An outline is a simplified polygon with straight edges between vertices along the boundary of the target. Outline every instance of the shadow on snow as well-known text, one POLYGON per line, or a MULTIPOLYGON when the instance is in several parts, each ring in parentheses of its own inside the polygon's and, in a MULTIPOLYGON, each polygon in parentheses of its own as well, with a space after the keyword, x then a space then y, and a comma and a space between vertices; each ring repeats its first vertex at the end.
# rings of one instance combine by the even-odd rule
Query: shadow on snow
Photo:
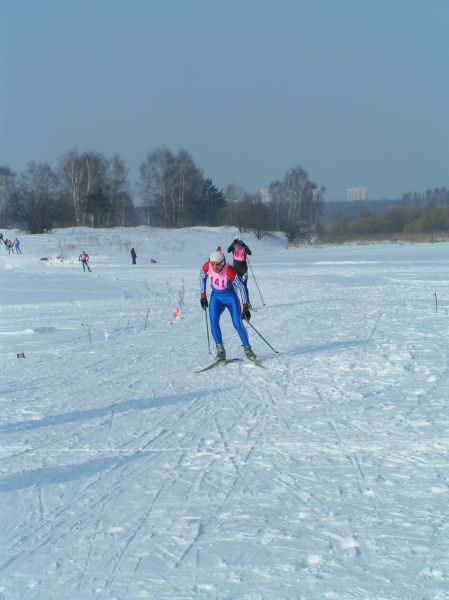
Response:
POLYGON ((44 467, 33 470, 12 474, 0 480, 0 493, 18 490, 30 487, 35 485, 40 486, 44 485, 64 483, 78 479, 85 478, 94 475, 99 472, 129 463, 149 455, 143 451, 138 451, 130 455, 124 456, 123 455, 94 459, 81 464, 66 465, 51 467, 44 467))
POLYGON ((51 416, 37 420, 29 420, 11 424, 0 426, 0 433, 11 433, 61 425, 67 423, 71 423, 133 411, 154 409, 182 402, 193 401, 206 396, 213 394, 214 390, 195 391, 195 392, 157 398, 156 397, 139 399, 124 401, 102 407, 69 412, 64 414, 51 416))

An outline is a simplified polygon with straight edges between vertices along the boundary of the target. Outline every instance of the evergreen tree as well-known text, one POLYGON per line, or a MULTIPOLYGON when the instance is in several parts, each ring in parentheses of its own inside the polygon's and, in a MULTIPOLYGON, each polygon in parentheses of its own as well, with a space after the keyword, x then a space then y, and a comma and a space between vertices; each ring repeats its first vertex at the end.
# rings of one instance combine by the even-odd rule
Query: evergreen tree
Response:
POLYGON ((7 208, 9 204, 16 187, 16 174, 6 165, 0 165, 0 227, 5 227, 7 224, 7 208))
POLYGON ((18 184, 13 193, 8 204, 8 213, 10 221, 21 225, 27 228, 30 233, 44 233, 50 230, 61 216, 60 211, 61 205, 59 201, 61 196, 59 186, 58 178, 49 165, 31 162, 20 176, 18 184))
POLYGON ((86 194, 81 204, 82 207, 89 220, 92 227, 99 226, 101 222, 108 214, 112 212, 112 207, 110 197, 104 193, 103 189, 100 187, 86 194))
POLYGON ((201 197, 201 203, 202 216, 201 220, 205 225, 216 226, 221 224, 225 206, 225 198, 223 190, 220 190, 215 186, 210 178, 205 178, 203 182, 201 197))

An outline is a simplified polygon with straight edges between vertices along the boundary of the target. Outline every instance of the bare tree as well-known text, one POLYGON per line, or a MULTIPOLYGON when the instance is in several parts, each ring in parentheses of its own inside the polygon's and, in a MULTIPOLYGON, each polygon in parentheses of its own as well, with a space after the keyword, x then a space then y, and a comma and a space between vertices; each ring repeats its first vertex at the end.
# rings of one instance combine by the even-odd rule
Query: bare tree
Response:
POLYGON ((106 171, 107 193, 109 194, 112 211, 115 219, 115 223, 121 226, 129 225, 129 218, 133 203, 129 193, 128 175, 129 171, 126 167, 122 157, 115 155, 109 159, 107 173, 106 171))
POLYGON ((124 224, 125 215, 132 204, 128 191, 127 170, 123 160, 117 154, 110 159, 100 153, 91 151, 80 154, 77 150, 71 150, 59 160, 58 172, 64 192, 72 208, 75 224, 79 226, 85 224, 88 219, 91 226, 104 224, 108 225, 114 217, 118 223, 124 224))
POLYGON ((178 173, 179 181, 177 194, 178 200, 176 214, 176 227, 193 225, 198 223, 198 213, 201 209, 201 198, 203 182, 203 173, 196 166, 191 156, 185 151, 181 150, 176 157, 176 168, 178 173))
POLYGON ((245 193, 243 197, 239 202, 235 203, 235 216, 233 224, 241 231, 245 232, 249 231, 253 231, 258 239, 262 238, 264 233, 272 228, 272 222, 270 212, 267 203, 263 201, 262 195, 259 191, 253 194, 245 193))
POLYGON ((264 201, 260 192, 256 192, 252 202, 251 229, 259 240, 262 239, 263 235, 272 228, 272 222, 270 212, 267 205, 264 201))
POLYGON ((226 186, 224 193, 225 201, 224 222, 229 225, 235 225, 238 218, 239 204, 244 198, 247 193, 244 189, 238 186, 234 182, 226 186))
POLYGON ((106 187, 106 175, 108 168, 108 161, 105 156, 99 153, 90 151, 92 152, 85 152, 81 157, 83 163, 85 174, 85 186, 84 195, 86 196, 94 192, 98 189, 102 189, 106 187))
POLYGON ((157 149, 150 153, 140 167, 140 182, 139 186, 144 205, 152 219, 156 225, 167 224, 169 221, 169 199, 170 189, 174 186, 169 178, 173 168, 174 158, 171 152, 167 148, 163 147, 157 149))
POLYGON ((85 194, 85 172, 83 162, 81 157, 76 149, 70 151, 59 160, 58 173, 64 193, 68 196, 72 207, 76 225, 81 225, 82 215, 81 203, 85 194))
POLYGON ((283 208, 286 203, 286 187, 283 182, 279 181, 274 181, 269 186, 269 196, 271 200, 274 217, 275 221, 275 226, 272 228, 277 231, 281 231, 282 216, 283 208))
POLYGON ((188 153, 182 150, 176 155, 166 148, 160 147, 150 153, 140 167, 140 194, 153 224, 168 227, 181 227, 189 223, 195 210, 195 203, 199 201, 202 181, 202 173, 195 165, 188 153))
POLYGON ((282 181, 273 182, 269 187, 271 202, 280 230, 285 232, 289 241, 293 241, 301 238, 308 239, 318 231, 322 204, 322 194, 325 188, 318 188, 315 183, 310 181, 306 171, 300 167, 296 167, 289 170, 282 181))

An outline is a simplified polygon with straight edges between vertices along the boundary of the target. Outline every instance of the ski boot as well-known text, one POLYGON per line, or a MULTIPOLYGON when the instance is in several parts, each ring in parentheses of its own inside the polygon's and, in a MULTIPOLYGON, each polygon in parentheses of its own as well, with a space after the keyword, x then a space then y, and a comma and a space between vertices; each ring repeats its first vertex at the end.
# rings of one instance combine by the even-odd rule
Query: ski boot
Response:
POLYGON ((215 359, 216 362, 222 362, 226 360, 226 352, 223 344, 222 343, 220 344, 216 344, 217 353, 215 359))
POLYGON ((251 361, 254 362, 258 359, 257 358, 251 347, 251 346, 244 347, 245 356, 251 361))

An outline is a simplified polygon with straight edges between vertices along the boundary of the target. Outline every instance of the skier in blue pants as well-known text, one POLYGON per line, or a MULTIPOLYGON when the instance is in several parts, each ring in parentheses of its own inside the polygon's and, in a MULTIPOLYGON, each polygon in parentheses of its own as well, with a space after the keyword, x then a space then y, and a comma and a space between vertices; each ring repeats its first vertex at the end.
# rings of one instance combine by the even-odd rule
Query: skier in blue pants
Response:
POLYGON ((79 260, 82 264, 83 268, 83 272, 85 272, 87 267, 87 269, 90 273, 91 271, 91 269, 88 262, 89 260, 89 255, 84 251, 80 254, 79 259, 79 260))
POLYGON ((242 323, 242 318, 249 321, 251 315, 248 305, 248 297, 245 285, 234 269, 227 264, 223 253, 218 250, 211 253, 209 260, 203 264, 200 272, 201 306, 205 311, 209 307, 209 311, 212 335, 216 344, 217 352, 216 361, 226 361, 226 354, 223 342, 219 320, 226 307, 230 312, 233 324, 243 344, 245 354, 249 360, 255 361, 256 357, 250 345, 247 332, 242 323), (208 278, 212 288, 209 305, 206 294, 206 282, 208 278), (237 289, 242 299, 243 309, 241 309, 236 291, 237 289))

